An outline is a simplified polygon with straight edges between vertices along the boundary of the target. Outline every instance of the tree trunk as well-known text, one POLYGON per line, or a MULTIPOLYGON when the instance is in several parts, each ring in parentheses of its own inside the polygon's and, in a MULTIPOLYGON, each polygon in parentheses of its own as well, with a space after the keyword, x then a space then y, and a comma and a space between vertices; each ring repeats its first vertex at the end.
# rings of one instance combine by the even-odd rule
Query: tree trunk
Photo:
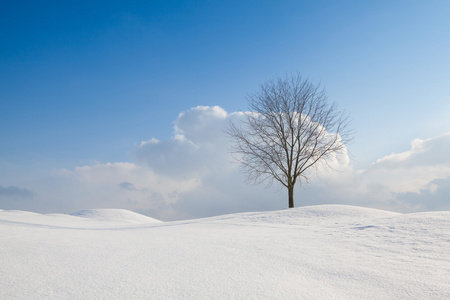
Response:
POLYGON ((294 208, 294 185, 290 185, 289 187, 288 185, 289 202, 289 208, 294 208))

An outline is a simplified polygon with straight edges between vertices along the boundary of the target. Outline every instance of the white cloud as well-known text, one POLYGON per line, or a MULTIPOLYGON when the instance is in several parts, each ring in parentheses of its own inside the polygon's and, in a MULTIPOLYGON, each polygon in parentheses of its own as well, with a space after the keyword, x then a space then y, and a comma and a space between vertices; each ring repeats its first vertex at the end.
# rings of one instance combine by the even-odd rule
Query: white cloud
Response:
POLYGON ((400 153, 394 153, 381 158, 364 170, 353 171, 351 167, 346 168, 343 173, 338 173, 319 181, 315 181, 306 193, 313 195, 318 202, 329 203, 337 203, 367 206, 396 211, 405 212, 433 210, 450 208, 450 199, 444 196, 443 191, 448 191, 450 179, 450 133, 446 133, 437 137, 428 139, 415 139, 411 144, 410 150, 400 153))
POLYGON ((0 186, 0 197, 13 197, 28 198, 33 196, 33 192, 27 189, 18 187, 16 186, 12 186, 4 187, 0 186))
POLYGON ((147 191, 150 186, 153 192, 162 195, 166 203, 171 203, 177 201, 179 194, 187 192, 199 187, 200 183, 197 178, 191 178, 180 180, 171 178, 156 174, 151 170, 137 165, 133 163, 109 163, 105 164, 99 164, 92 166, 75 167, 74 174, 79 180, 89 184, 112 186, 124 188, 124 183, 127 183, 128 190, 147 191), (131 189, 128 187, 134 187, 131 189))
MULTIPOLYGON (((275 186, 269 189, 258 186, 252 186, 245 183, 245 178, 229 153, 230 140, 225 132, 230 120, 238 120, 245 117, 244 113, 229 113, 217 106, 213 107, 199 106, 179 114, 174 123, 174 135, 171 139, 161 141, 154 139, 142 142, 131 152, 135 163, 113 163, 79 167, 72 171, 72 177, 85 184, 93 186, 111 186, 102 193, 109 193, 110 199, 132 197, 139 200, 139 210, 161 218, 173 218, 194 217, 253 210, 281 209, 287 206, 287 192, 275 186), (157 208, 153 203, 155 197, 158 201, 157 208), (156 197, 150 195, 156 193, 160 196, 156 197)), ((342 154, 346 165, 349 159, 345 150, 342 154)), ((338 170, 341 166, 334 160, 330 162, 338 170)), ((325 177, 332 176, 327 173, 321 173, 325 177)))
POLYGON ((204 144, 204 143, 209 144, 214 143, 217 141, 221 141, 223 137, 222 131, 229 116, 225 110, 217 106, 212 107, 204 106, 198 106, 189 110, 189 111, 180 113, 175 123, 175 133, 182 135, 187 139, 195 143, 204 144))
POLYGON ((363 174, 373 184, 377 183, 387 186, 393 193, 405 193, 410 192, 417 193, 423 190, 432 188, 430 183, 438 179, 448 178, 450 175, 450 157, 449 153, 450 145, 450 132, 437 137, 423 140, 421 139, 416 139, 412 142, 410 150, 401 153, 389 155, 378 160, 363 174))
POLYGON ((137 144, 131 153, 134 162, 98 164, 77 167, 73 170, 60 170, 56 176, 63 178, 71 178, 87 195, 77 195, 100 205, 107 205, 131 209, 147 213, 162 219, 188 218, 244 210, 253 202, 253 209, 257 211, 259 203, 256 198, 270 197, 271 193, 253 193, 258 188, 245 185, 237 165, 232 163, 232 159, 228 152, 229 140, 224 131, 230 119, 241 116, 243 114, 229 114, 220 107, 212 107, 198 106, 180 114, 174 123, 174 136, 170 139, 161 141, 154 139, 137 144), (241 200, 249 193, 244 190, 252 191, 253 200, 241 200))
MULTIPOLYGON (((30 210, 41 210, 46 207, 66 211, 72 211, 89 208, 125 208, 165 220, 200 217, 243 211, 255 211, 287 208, 287 191, 283 188, 246 185, 244 176, 229 154, 230 140, 224 131, 230 119, 237 120, 244 117, 244 113, 228 113, 219 107, 198 106, 180 114, 174 123, 174 136, 170 139, 161 141, 154 139, 137 144, 132 151, 133 162, 97 163, 68 170, 63 169, 53 174, 53 179, 42 179, 41 186, 30 186, 40 197, 34 197, 34 205, 30 210)), ((434 138, 413 140, 410 150, 400 153, 394 153, 379 159, 365 170, 354 170, 349 162, 347 152, 342 153, 340 159, 330 162, 339 172, 321 172, 312 178, 311 184, 295 189, 296 206, 332 203, 349 204, 401 211, 412 211, 432 209, 449 209, 450 200, 447 196, 450 188, 450 132, 434 138)))
POLYGON ((106 164, 97 164, 89 166, 76 167, 71 173, 71 178, 82 191, 78 196, 80 201, 89 206, 88 208, 109 207, 125 208, 135 211, 146 211, 154 215, 164 219, 179 217, 179 214, 173 211, 172 205, 178 201, 182 195, 196 189, 200 188, 201 182, 198 178, 194 177, 186 178, 176 178, 155 173, 152 169, 133 163, 108 163, 106 164))
POLYGON ((6 187, 0 186, 0 209, 25 209, 33 201, 35 197, 35 193, 27 188, 23 188, 15 186, 8 186, 6 187))
MULTIPOLYGON (((411 144, 411 149, 401 153, 395 153, 382 158, 378 160, 367 170, 361 175, 367 184, 377 185, 381 189, 390 193, 383 200, 395 209, 403 211, 412 211, 434 209, 439 209, 435 206, 431 205, 431 198, 443 188, 447 185, 450 178, 450 157, 449 153, 450 145, 450 133, 446 133, 434 138, 424 139, 415 139, 411 144), (404 196, 409 194, 410 201, 404 196)), ((448 206, 450 199, 448 199, 446 204, 441 205, 442 209, 448 206)))
POLYGON ((430 182, 426 188, 421 190, 418 192, 409 192, 396 194, 394 203, 400 208, 404 211, 419 211, 442 210, 450 210, 450 177, 443 179, 437 179, 430 182))
POLYGON ((136 163, 147 166, 157 173, 179 178, 194 177, 203 177, 209 174, 220 172, 230 172, 234 167, 229 164, 228 145, 229 141, 224 131, 229 121, 229 114, 224 110, 218 106, 212 107, 198 106, 180 114, 175 122, 175 133, 173 138, 169 140, 163 141, 152 140, 142 143, 133 150, 132 155, 136 163))

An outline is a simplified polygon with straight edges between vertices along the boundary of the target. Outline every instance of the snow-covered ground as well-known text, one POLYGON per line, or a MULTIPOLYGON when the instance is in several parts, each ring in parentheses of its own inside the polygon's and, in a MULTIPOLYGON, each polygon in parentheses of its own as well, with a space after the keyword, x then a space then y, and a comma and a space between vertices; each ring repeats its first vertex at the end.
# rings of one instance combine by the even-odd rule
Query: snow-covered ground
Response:
POLYGON ((185 221, 163 222, 125 210, 87 210, 71 215, 54 214, 46 215, 20 211, 0 211, 0 299, 450 299, 450 212, 435 212, 403 214, 350 206, 324 205, 269 212, 245 213, 185 221))

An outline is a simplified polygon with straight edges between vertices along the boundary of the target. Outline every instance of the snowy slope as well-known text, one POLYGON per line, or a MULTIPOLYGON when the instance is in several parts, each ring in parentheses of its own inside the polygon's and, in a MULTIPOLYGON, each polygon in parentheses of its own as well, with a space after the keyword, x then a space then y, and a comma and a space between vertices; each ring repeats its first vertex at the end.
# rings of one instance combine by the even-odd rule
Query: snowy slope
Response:
POLYGON ((105 221, 122 222, 137 224, 142 224, 160 222, 159 220, 142 215, 128 210, 120 209, 93 209, 89 210, 83 210, 76 213, 72 213, 71 215, 81 217, 99 220, 105 221))
POLYGON ((68 215, 64 214, 49 214, 43 215, 37 213, 13 210, 9 211, 0 210, 0 222, 7 223, 28 225, 37 227, 80 228, 111 228, 111 226, 118 226, 142 224, 157 223, 161 222, 161 221, 131 211, 120 209, 93 209, 89 210, 85 210, 68 215))
POLYGON ((434 212, 411 214, 400 214, 352 206, 324 205, 269 212, 245 213, 177 222, 161 222, 132 212, 120 210, 94 210, 81 212, 74 215, 45 215, 16 211, 0 211, 0 299, 319 299, 450 299, 450 212, 434 212))

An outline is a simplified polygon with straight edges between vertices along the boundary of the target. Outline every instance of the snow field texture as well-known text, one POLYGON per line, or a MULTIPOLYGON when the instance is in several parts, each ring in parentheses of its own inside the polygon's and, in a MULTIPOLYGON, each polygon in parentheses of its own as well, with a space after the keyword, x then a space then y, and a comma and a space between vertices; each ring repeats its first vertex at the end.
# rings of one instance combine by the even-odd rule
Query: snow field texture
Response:
POLYGON ((450 299, 450 212, 436 212, 401 214, 359 207, 335 205, 321 205, 269 212, 245 213, 174 222, 163 222, 125 210, 89 210, 70 215, 53 214, 47 215, 18 211, 0 211, 0 299, 450 299))

